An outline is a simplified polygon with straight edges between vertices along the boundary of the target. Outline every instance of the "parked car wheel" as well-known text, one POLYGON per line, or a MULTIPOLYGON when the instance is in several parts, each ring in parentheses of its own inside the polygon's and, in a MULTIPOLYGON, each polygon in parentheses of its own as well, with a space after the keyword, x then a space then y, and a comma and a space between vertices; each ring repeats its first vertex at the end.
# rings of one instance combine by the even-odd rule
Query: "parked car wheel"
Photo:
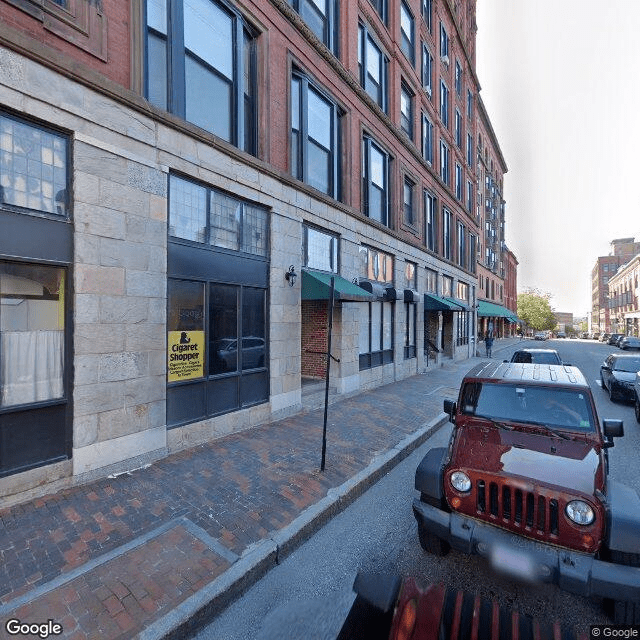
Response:
POLYGON ((418 525, 418 535, 421 547, 425 551, 433 555, 440 557, 447 555, 450 549, 449 543, 443 540, 427 530, 420 522, 418 525))
POLYGON ((608 389, 609 397, 610 401, 614 402, 617 400, 617 396, 614 394, 613 390, 613 386, 614 385, 610 384, 608 389))
MULTIPOLYGON (((636 602, 616 601, 609 601, 610 613, 615 624, 626 624, 631 625, 640 623, 640 603, 636 602)), ((629 553, 612 550, 610 553, 611 557, 611 561, 617 564, 635 567, 640 567, 640 554, 629 553)))
POLYGON ((602 377, 602 373, 600 376, 601 385, 602 389, 606 391, 606 387, 603 376, 602 377))
POLYGON ((634 405, 635 414, 637 422, 640 423, 640 400, 636 397, 634 405))

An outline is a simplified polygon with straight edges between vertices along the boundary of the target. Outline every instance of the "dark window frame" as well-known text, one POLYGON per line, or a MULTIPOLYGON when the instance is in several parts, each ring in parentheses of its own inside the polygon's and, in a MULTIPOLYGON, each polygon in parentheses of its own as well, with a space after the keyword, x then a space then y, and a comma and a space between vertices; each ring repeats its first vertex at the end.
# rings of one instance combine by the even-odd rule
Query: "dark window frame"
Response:
POLYGON ((437 221, 438 204, 436 196, 425 188, 423 196, 425 211, 425 244, 427 249, 435 253, 438 253, 438 219, 437 221), (427 205, 429 201, 431 205, 427 205))
POLYGON ((389 58, 368 29, 363 23, 359 23, 358 33, 359 39, 358 55, 359 69, 359 77, 360 85, 371 98, 381 109, 384 113, 388 113, 388 76, 389 58), (373 85, 379 87, 380 97, 376 97, 368 88, 369 81, 368 66, 368 45, 369 41, 379 56, 378 70, 380 77, 380 81, 378 85, 374 79, 373 85))
POLYGON ((406 133, 410 140, 414 141, 414 104, 415 94, 404 81, 401 81, 401 96, 400 125, 402 130, 406 133), (408 104, 409 112, 407 115, 402 108, 403 99, 408 104))
POLYGON ((327 0, 326 4, 327 10, 327 15, 320 19, 325 21, 321 35, 316 31, 313 24, 305 19, 305 12, 310 11, 317 16, 322 16, 317 6, 312 0, 287 0, 292 7, 302 18, 312 31, 325 46, 337 57, 339 56, 339 5, 338 0, 327 0))
MULTIPOLYGON (((258 123, 256 42, 258 35, 257 29, 248 24, 240 12, 223 0, 208 0, 232 21, 232 72, 233 76, 230 86, 229 124, 230 128, 229 143, 253 155, 257 155, 257 139, 256 135, 258 123), (246 69, 249 75, 249 86, 245 87, 246 69), (248 69, 245 68, 245 55, 249 56, 248 69)), ((184 41, 184 0, 167 0, 166 11, 167 16, 166 33, 161 33, 148 24, 147 3, 145 2, 144 28, 145 32, 144 96, 152 102, 150 86, 151 80, 149 42, 151 37, 164 43, 166 52, 165 73, 166 103, 156 105, 187 121, 186 70, 187 59, 193 59, 219 79, 228 84, 228 80, 212 65, 198 58, 187 50, 184 41)))
POLYGON ((385 226, 391 228, 390 204, 391 200, 390 185, 390 169, 391 159, 388 153, 369 136, 365 134, 363 137, 362 187, 363 191, 363 212, 366 216, 379 222, 385 226), (370 190, 374 188, 371 173, 371 152, 374 148, 383 158, 383 178, 384 182, 383 197, 383 209, 381 212, 381 221, 376 218, 371 218, 370 204, 372 199, 370 190))
POLYGON ((330 240, 329 245, 329 259, 330 263, 336 266, 327 273, 339 274, 340 268, 340 235, 314 225, 303 223, 303 266, 310 269, 322 271, 327 271, 316 266, 309 264, 309 230, 326 236, 330 240))
MULTIPOLYGON (((344 114, 336 101, 304 73, 294 68, 291 79, 291 93, 293 102, 293 82, 300 82, 298 111, 299 133, 300 139, 296 152, 294 142, 294 129, 293 125, 294 105, 291 105, 291 119, 290 134, 291 170, 294 177, 310 185, 309 150, 310 140, 309 125, 308 92, 312 92, 329 106, 331 115, 330 129, 329 134, 331 142, 331 148, 321 147, 328 154, 330 168, 328 172, 329 185, 327 191, 318 189, 339 201, 342 197, 341 146, 341 118, 344 114), (294 165, 294 155, 298 156, 294 165)), ((316 141, 315 144, 320 147, 320 143, 316 141)))
POLYGON ((415 18, 410 8, 405 0, 401 0, 400 5, 400 37, 401 49, 412 66, 415 66, 415 45, 416 39, 415 35, 416 31, 415 26, 415 18), (403 10, 410 22, 410 34, 406 34, 402 26, 403 10))
MULTIPOLYGON (((52 197, 54 202, 62 202, 64 213, 56 213, 42 209, 37 209, 4 201, 4 188, 0 186, 0 209, 23 214, 47 218, 53 220, 62 220, 67 221, 72 218, 72 208, 73 198, 71 193, 72 185, 72 177, 74 172, 73 163, 73 151, 70 135, 50 126, 37 123, 31 120, 0 110, 0 131, 2 127, 2 120, 8 120, 21 126, 29 127, 49 135, 63 139, 65 155, 65 168, 66 172, 63 199, 58 200, 59 193, 52 197)), ((0 176, 3 175, 2 166, 0 166, 0 176)), ((25 163, 28 161, 25 156, 25 163)))
POLYGON ((415 228, 416 224, 415 199, 415 194, 416 182, 408 176, 405 175, 403 182, 403 215, 404 223, 409 226, 415 228))

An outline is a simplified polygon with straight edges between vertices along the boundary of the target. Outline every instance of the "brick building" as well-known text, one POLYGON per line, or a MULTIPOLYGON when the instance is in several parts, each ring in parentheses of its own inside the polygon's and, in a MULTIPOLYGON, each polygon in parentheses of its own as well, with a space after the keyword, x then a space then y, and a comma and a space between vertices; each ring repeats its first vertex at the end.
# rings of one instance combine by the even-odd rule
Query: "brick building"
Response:
POLYGON ((592 309, 591 321, 592 325, 591 330, 595 332, 613 332, 610 315, 609 286, 609 281, 616 273, 619 267, 627 262, 636 255, 640 253, 640 244, 633 237, 611 240, 611 249, 609 255, 598 257, 591 273, 592 309))
POLYGON ((615 274, 609 278, 608 286, 609 292, 608 296, 611 332, 634 336, 640 336, 640 254, 637 254, 627 262, 618 268, 615 274))
POLYGON ((0 0, 0 359, 0 492, 10 500, 135 467, 184 448, 303 409, 307 390, 324 374, 329 294, 333 277, 332 387, 339 397, 424 371, 427 366, 472 355, 477 323, 477 255, 500 290, 504 207, 502 177, 506 167, 480 98, 475 66, 475 0, 314 1, 150 0, 0 0), (495 190, 497 239, 488 243, 481 223, 487 192, 495 190))

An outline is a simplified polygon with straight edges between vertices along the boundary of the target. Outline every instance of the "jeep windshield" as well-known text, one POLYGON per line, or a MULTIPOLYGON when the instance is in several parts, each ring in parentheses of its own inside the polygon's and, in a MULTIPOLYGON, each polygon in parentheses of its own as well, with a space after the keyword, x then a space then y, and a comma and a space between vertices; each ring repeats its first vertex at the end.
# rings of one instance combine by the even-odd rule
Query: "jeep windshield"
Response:
POLYGON ((460 409, 462 414, 473 416, 499 422, 514 422, 586 433, 595 432, 595 422, 588 395, 583 390, 537 386, 525 386, 517 384, 472 382, 464 385, 460 409))

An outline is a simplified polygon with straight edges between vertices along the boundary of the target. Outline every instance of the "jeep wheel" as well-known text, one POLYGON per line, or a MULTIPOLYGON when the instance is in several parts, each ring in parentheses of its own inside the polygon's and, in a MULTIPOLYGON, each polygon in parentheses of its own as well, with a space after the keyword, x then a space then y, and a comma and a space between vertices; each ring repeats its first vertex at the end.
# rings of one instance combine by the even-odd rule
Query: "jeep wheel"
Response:
POLYGON ((418 533, 420 544, 424 551, 440 557, 444 556, 449 552, 450 548, 449 543, 443 540, 432 533, 426 530, 424 526, 420 523, 418 523, 418 533))
POLYGON ((637 422, 639 422, 640 424, 640 400, 636 397, 634 405, 635 414, 637 422))
MULTIPOLYGON (((626 624, 630 625, 635 624, 640 624, 640 602, 614 601, 609 601, 604 604, 609 604, 609 612, 615 624, 626 624)), ((635 554, 611 550, 610 555, 612 563, 635 567, 640 567, 640 554, 635 554)))

